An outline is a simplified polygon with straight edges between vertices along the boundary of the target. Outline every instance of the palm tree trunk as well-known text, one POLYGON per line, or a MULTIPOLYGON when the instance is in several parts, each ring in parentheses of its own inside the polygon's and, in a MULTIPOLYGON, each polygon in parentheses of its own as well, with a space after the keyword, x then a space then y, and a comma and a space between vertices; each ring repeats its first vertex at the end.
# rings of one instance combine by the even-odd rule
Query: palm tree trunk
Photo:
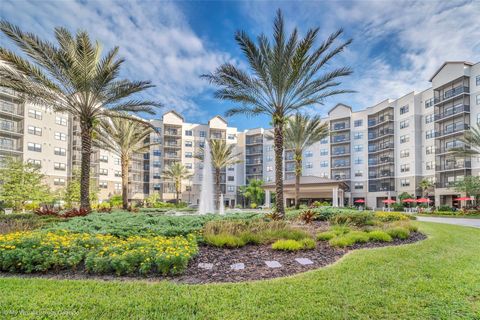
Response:
POLYGON ((301 152, 299 155, 296 151, 295 158, 295 208, 298 209, 300 208, 300 202, 299 204, 300 195, 299 197, 300 189, 300 179, 302 171, 302 163, 301 152))
POLYGON ((175 182, 176 194, 176 204, 178 207, 179 202, 180 186, 180 182, 177 180, 176 184, 175 182))
POLYGON ((80 189, 80 207, 89 211, 91 211, 90 198, 89 200, 90 188, 90 170, 91 162, 92 140, 92 131, 93 129, 91 125, 83 123, 81 123, 81 166, 80 189))
POLYGON ((220 198, 221 188, 220 183, 221 173, 219 168, 215 168, 215 172, 216 196, 215 206, 217 209, 217 211, 220 207, 220 198))
POLYGON ((123 156, 121 157, 122 177, 122 205, 124 210, 128 210, 128 180, 129 170, 128 168, 129 164, 129 160, 127 157, 123 156))
POLYGON ((283 186, 283 151, 284 147, 283 138, 283 120, 277 120, 274 124, 274 139, 275 161, 275 170, 276 192, 276 210, 282 219, 285 215, 284 201, 283 186))

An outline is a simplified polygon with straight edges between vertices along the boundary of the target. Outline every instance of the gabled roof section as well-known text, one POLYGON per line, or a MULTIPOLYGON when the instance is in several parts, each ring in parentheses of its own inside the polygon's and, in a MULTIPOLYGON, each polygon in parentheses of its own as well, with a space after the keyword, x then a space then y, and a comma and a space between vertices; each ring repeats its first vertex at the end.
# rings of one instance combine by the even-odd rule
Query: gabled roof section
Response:
POLYGON ((353 109, 349 106, 341 103, 338 103, 338 104, 334 106, 334 107, 329 110, 328 114, 330 115, 331 112, 340 107, 342 107, 350 109, 351 112, 352 110, 353 109))
POLYGON ((175 115, 183 121, 185 121, 184 117, 179 113, 176 111, 172 109, 173 110, 167 111, 167 112, 163 114, 162 118, 166 115, 170 113, 174 114, 175 115))
POLYGON ((228 124, 226 120, 222 117, 219 115, 217 115, 215 116, 208 121, 209 125, 211 121, 215 119, 219 119, 226 124, 228 124))
POLYGON ((437 70, 429 80, 431 83, 434 77, 448 64, 461 64, 465 65, 472 66, 475 64, 467 61, 447 61, 443 63, 439 69, 437 69, 437 70))

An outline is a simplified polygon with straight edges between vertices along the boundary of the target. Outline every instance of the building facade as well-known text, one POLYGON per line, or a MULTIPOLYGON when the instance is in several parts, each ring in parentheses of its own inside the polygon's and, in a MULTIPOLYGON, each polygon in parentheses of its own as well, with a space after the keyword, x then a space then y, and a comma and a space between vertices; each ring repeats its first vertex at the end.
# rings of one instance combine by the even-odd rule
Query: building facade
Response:
MULTIPOLYGON (((332 108, 324 119, 329 125, 331 135, 305 150, 303 157, 303 175, 339 181, 349 187, 343 196, 346 206, 362 198, 368 207, 382 207, 384 199, 394 199, 404 192, 420 197, 424 195, 418 185, 422 179, 427 179, 435 183, 435 189, 428 192, 437 205, 458 205, 454 199, 459 195, 451 186, 468 175, 478 175, 480 171, 479 157, 461 157, 450 154, 449 149, 463 147, 461 138, 470 127, 480 121, 480 63, 445 62, 430 79, 431 87, 421 92, 411 92, 395 100, 386 100, 361 110, 354 110, 346 104, 340 104, 332 108)), ((172 182, 164 179, 162 171, 172 163, 181 162, 192 172, 192 178, 183 181, 181 199, 192 204, 199 204, 203 164, 197 157, 208 139, 223 139, 229 144, 233 144, 242 162, 223 170, 221 189, 227 206, 240 204, 239 188, 253 179, 261 179, 268 183, 274 182, 275 172, 274 150, 271 129, 258 128, 239 132, 218 115, 204 124, 187 123, 183 116, 170 110, 157 120, 149 120, 156 130, 145 143, 155 143, 148 153, 137 155, 131 160, 129 198, 139 200, 157 192, 164 201, 175 199, 175 189, 172 182)), ((69 115, 55 113, 52 109, 25 104, 12 90, 0 89, 0 157, 11 156, 41 165, 49 184, 55 188, 64 187, 80 161, 79 127, 69 115)), ((92 156, 92 175, 99 187, 101 201, 121 192, 121 170, 119 157, 104 150, 95 150, 92 156)), ((286 181, 294 179, 294 167, 293 154, 287 150, 284 154, 284 177, 286 181)))

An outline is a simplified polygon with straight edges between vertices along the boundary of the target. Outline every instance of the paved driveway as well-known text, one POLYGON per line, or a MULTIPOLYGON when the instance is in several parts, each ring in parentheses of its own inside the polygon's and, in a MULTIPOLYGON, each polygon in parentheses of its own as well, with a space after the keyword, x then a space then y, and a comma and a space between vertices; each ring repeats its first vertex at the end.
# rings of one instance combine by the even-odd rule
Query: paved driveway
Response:
POLYGON ((457 225, 473 227, 480 228, 480 219, 457 218, 432 217, 423 217, 417 216, 417 220, 420 221, 434 222, 441 223, 457 225))

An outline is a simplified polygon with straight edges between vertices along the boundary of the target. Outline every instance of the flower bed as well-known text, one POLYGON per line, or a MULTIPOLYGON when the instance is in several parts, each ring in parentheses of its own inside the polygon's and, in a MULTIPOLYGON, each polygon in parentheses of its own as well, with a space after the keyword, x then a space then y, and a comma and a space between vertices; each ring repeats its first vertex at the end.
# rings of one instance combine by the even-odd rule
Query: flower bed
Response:
POLYGON ((75 270, 84 268, 86 272, 98 274, 114 273, 118 275, 144 274, 155 273, 166 275, 180 274, 187 267, 188 261, 199 251, 194 236, 168 238, 160 236, 147 237, 133 236, 123 239, 110 235, 79 233, 73 233, 66 231, 47 232, 43 231, 28 231, 0 235, 0 271, 29 273, 36 272, 45 272, 50 270, 71 269, 75 270))

